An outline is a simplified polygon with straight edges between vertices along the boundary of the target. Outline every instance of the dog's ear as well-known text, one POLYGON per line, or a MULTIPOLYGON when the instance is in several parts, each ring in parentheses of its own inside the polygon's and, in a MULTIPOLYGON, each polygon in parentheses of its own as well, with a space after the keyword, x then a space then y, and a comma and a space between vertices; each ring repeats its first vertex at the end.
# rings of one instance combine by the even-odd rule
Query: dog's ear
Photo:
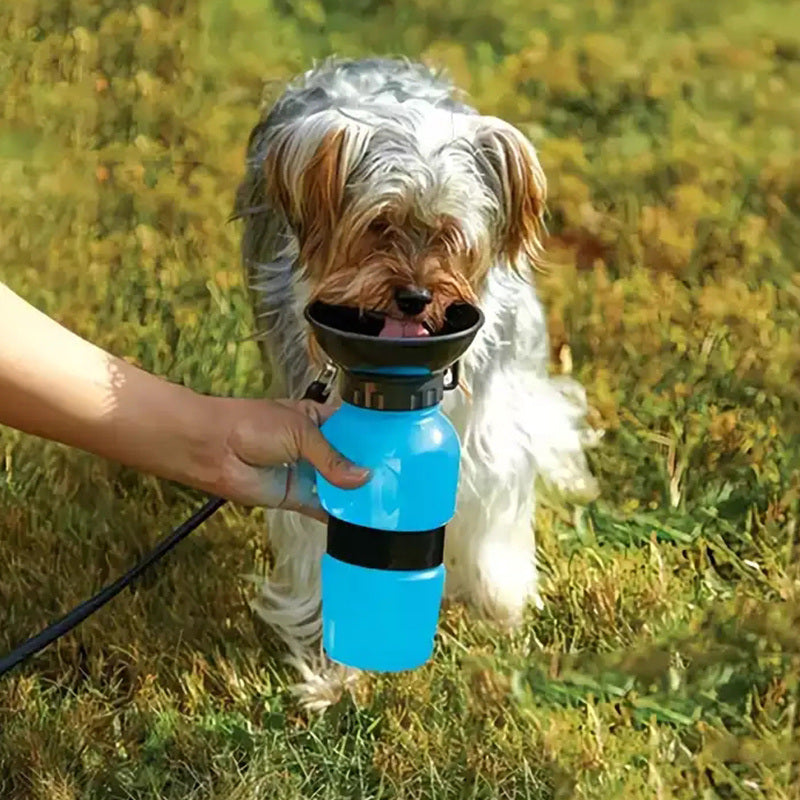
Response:
POLYGON ((336 112, 321 112, 281 128, 273 137, 264 165, 265 189, 268 202, 281 210, 299 240, 301 263, 325 270, 336 252, 347 180, 354 167, 363 156, 369 137, 369 128, 350 122, 336 112))
POLYGON ((536 267, 542 263, 542 239, 547 186, 545 177, 534 147, 518 129, 502 120, 492 117, 481 117, 477 122, 475 133, 475 145, 480 170, 497 199, 499 216, 497 230, 498 248, 515 268, 524 257, 536 267))

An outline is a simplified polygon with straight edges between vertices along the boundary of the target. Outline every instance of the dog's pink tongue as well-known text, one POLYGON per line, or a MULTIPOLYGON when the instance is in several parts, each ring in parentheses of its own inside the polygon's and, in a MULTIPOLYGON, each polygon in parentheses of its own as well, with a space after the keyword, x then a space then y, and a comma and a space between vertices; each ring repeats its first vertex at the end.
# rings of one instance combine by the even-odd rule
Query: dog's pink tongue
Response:
POLYGON ((404 338, 428 336, 429 332, 420 322, 406 322, 387 317, 379 336, 383 338, 404 338))

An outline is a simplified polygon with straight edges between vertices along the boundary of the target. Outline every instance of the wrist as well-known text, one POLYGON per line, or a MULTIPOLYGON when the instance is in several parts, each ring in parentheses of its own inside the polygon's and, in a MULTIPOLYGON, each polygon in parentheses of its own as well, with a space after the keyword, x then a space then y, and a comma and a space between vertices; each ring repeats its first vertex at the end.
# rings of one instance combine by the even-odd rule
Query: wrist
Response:
POLYGON ((174 429, 178 432, 177 451, 181 456, 175 459, 176 450, 169 448, 164 451, 165 464, 173 466, 177 473, 168 477, 175 481, 207 493, 227 497, 231 488, 231 456, 228 441, 233 420, 233 412, 230 399, 204 395, 181 386, 186 394, 178 405, 180 417, 174 429))
POLYGON ((218 493, 223 483, 225 440, 224 428, 230 415, 226 413, 226 399, 203 395, 182 385, 123 363, 118 366, 122 376, 112 411, 97 425, 89 425, 84 429, 92 432, 92 440, 85 449, 147 473, 209 493, 218 493))

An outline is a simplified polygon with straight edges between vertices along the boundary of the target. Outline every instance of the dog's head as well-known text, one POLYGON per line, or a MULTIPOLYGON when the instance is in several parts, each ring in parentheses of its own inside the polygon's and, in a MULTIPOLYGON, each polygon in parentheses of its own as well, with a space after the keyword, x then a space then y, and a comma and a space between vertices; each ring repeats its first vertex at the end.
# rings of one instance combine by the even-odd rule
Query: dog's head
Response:
POLYGON ((276 129, 268 144, 263 173, 267 203, 282 213, 297 238, 299 264, 310 286, 311 300, 377 312, 386 318, 383 336, 434 334, 443 324, 447 307, 454 302, 476 302, 490 265, 499 260, 513 269, 536 264, 540 256, 546 182, 534 148, 516 128, 496 118, 426 110, 404 110, 383 118, 363 112, 352 117, 339 110, 326 110, 303 117, 276 129))

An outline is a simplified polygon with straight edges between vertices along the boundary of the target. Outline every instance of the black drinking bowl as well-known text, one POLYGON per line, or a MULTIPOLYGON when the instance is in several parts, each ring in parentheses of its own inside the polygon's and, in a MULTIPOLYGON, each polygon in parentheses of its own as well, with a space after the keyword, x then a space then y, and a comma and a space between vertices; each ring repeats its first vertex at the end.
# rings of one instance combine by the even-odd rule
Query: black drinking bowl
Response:
POLYGON ((359 371, 390 367, 420 367, 435 372, 443 371, 459 359, 472 343, 484 322, 484 316, 478 308, 470 304, 454 303, 447 309, 445 323, 441 331, 429 336, 402 338, 384 338, 378 336, 383 324, 383 316, 368 312, 360 313, 357 309, 327 304, 317 301, 305 308, 305 316, 312 328, 319 345, 334 362, 346 370, 359 371))

